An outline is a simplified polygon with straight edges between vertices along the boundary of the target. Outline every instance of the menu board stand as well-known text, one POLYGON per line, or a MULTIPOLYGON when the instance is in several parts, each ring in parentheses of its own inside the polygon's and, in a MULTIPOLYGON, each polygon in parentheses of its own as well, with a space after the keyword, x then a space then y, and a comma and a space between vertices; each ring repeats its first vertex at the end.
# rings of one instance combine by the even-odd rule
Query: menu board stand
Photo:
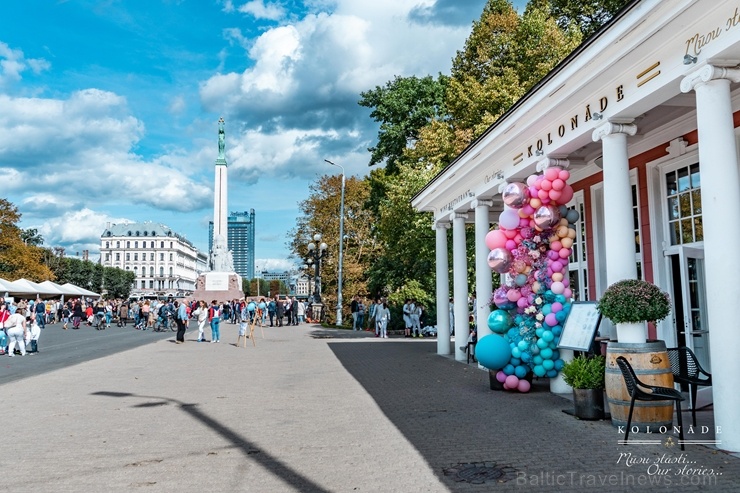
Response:
POLYGON ((596 332, 601 320, 601 314, 597 311, 597 302, 572 302, 570 313, 564 323, 558 346, 558 348, 564 348, 587 352, 591 350, 596 332))

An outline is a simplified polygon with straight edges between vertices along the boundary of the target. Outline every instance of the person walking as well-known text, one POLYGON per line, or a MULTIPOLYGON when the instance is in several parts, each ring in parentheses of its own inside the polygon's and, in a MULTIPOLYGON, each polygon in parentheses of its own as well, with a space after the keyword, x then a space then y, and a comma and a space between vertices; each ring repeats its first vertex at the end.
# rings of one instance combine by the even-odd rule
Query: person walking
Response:
POLYGON ((387 331, 388 325, 390 322, 391 314, 385 299, 383 299, 382 302, 376 310, 375 313, 376 318, 379 322, 379 338, 388 338, 387 331))
POLYGON ((25 309, 19 307, 14 314, 10 315, 4 323, 4 327, 8 338, 8 347, 7 352, 8 356, 13 357, 15 348, 17 343, 21 355, 26 356, 25 341, 28 331, 25 314, 25 309))
POLYGON ((412 328, 411 313, 412 309, 411 306, 411 299, 407 298, 402 308, 403 318, 405 329, 405 337, 411 337, 411 326, 412 328))
POLYGON ((410 317, 411 317, 412 329, 414 337, 422 337, 423 339, 423 334, 421 332, 420 320, 422 312, 422 306, 416 301, 418 300, 413 299, 410 317))
POLYGON ((41 333, 41 329, 36 318, 29 316, 26 321, 27 323, 28 333, 24 342, 26 343, 27 351, 28 354, 33 354, 38 353, 38 341, 41 333), (30 349, 27 348, 30 346, 30 349))
POLYGON ((356 321, 357 330, 361 332, 364 328, 365 305, 364 304, 362 298, 358 298, 357 310, 356 321))
POLYGON ((275 300, 271 299, 267 305, 267 310, 269 317, 270 323, 270 327, 274 327, 274 319, 276 312, 276 304, 275 300))
POLYGON ((73 329, 79 329, 82 320, 84 315, 81 302, 78 298, 74 303, 72 311, 73 329))
POLYGON ((118 327, 126 327, 128 318, 129 311, 129 307, 128 302, 123 301, 118 309, 118 327))
POLYGON ((8 344, 8 340, 7 335, 5 329, 5 323, 11 314, 6 305, 4 299, 0 298, 0 355, 4 355, 8 344))
POLYGON ((299 300, 297 300, 297 311, 298 323, 302 324, 305 320, 305 317, 306 307, 303 301, 299 300))
POLYGON ((176 309, 176 313, 175 318, 178 330, 176 336, 176 343, 181 344, 185 342, 184 338, 187 327, 188 318, 187 309, 185 303, 179 301, 175 301, 174 305, 176 309))
POLYGON ((204 331, 207 322, 209 317, 209 312, 207 304, 204 300, 200 300, 196 308, 192 313, 193 316, 197 317, 198 325, 198 335, 197 342, 207 342, 205 338, 204 331))
POLYGON ((45 328, 46 306, 43 300, 37 299, 35 306, 34 304, 36 322, 42 330, 45 328))
POLYGON ((354 331, 358 330, 357 326, 358 304, 358 295, 354 295, 352 300, 350 304, 350 308, 351 314, 353 321, 352 329, 354 331))
POLYGON ((212 338, 211 343, 218 343, 220 339, 221 308, 216 300, 213 300, 210 308, 208 314, 211 329, 212 333, 212 338))
POLYGON ((277 325, 278 327, 282 327, 283 323, 284 311, 284 306, 277 296, 275 300, 276 304, 276 313, 277 325))
POLYGON ((379 315, 379 309, 382 309, 383 302, 381 298, 377 298, 374 309, 374 316, 375 336, 380 338, 381 321, 379 315))

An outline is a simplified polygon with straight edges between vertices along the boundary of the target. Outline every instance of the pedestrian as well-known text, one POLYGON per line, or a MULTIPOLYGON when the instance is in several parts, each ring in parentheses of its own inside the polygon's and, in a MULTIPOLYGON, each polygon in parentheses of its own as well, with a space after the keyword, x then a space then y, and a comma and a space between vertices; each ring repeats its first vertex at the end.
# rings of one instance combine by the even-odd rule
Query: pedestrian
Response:
POLYGON ((450 297, 449 304, 450 325, 450 329, 451 335, 455 336, 454 335, 455 322, 454 311, 454 298, 450 297))
POLYGON ((411 314, 412 309, 411 308, 411 299, 407 298, 402 308, 403 318, 405 329, 405 337, 411 337, 411 329, 412 325, 411 314))
POLYGON ((118 310, 118 327, 126 327, 128 318, 129 311, 129 307, 127 302, 123 301, 120 306, 118 310))
POLYGON ((267 305, 267 310, 270 322, 270 327, 274 327, 274 323, 273 323, 276 312, 276 304, 275 300, 271 299, 267 305))
POLYGON ((80 325, 84 316, 82 305, 80 299, 76 299, 74 303, 72 312, 73 328, 75 330, 80 328, 80 325))
POLYGON ((383 299, 382 302, 376 310, 375 314, 376 318, 379 322, 379 338, 388 338, 387 331, 388 325, 390 322, 391 315, 387 303, 385 299, 383 299))
POLYGON ((421 330, 420 322, 422 311, 422 306, 418 303, 416 299, 412 300, 411 316, 412 330, 415 337, 423 337, 421 330))
POLYGON ((246 306, 246 314, 248 318, 248 322, 253 325, 255 317, 257 306, 255 302, 253 302, 255 301, 250 299, 246 306))
POLYGON ((266 325, 267 317, 267 304, 264 298, 261 298, 257 306, 257 312, 259 317, 261 317, 261 325, 264 326, 266 325))
POLYGON ((6 305, 4 299, 0 298, 0 355, 5 354, 8 343, 7 335, 5 329, 5 321, 9 318, 11 314, 6 305))
POLYGON ((276 296, 276 313, 277 325, 278 327, 282 327, 283 323, 284 311, 284 304, 278 299, 280 298, 276 296))
POLYGON ((380 333, 381 323, 380 319, 378 315, 381 308, 382 308, 383 302, 381 298, 377 298, 374 309, 375 331, 375 336, 380 338, 380 333))
POLYGON ((187 313, 186 304, 179 301, 175 301, 174 306, 176 309, 176 313, 175 318, 178 330, 176 336, 176 343, 180 344, 184 343, 184 339, 185 333, 187 329, 188 317, 187 313))
POLYGON ((212 303, 208 313, 212 334, 212 338, 211 343, 218 343, 220 338, 220 325, 222 313, 221 312, 221 308, 216 300, 212 300, 212 303))
POLYGON ((290 298, 286 298, 286 299, 283 304, 284 304, 284 313, 287 319, 287 324, 288 326, 292 325, 292 304, 290 298))
POLYGON ((365 305, 364 304, 362 298, 358 298, 357 312, 356 321, 357 330, 361 332, 364 328, 365 305))
POLYGON ((354 295, 352 300, 350 304, 350 309, 353 322, 353 323, 352 327, 353 331, 358 330, 357 326, 358 304, 358 295, 354 295))
POLYGON ((27 319, 27 325, 28 331, 24 342, 25 342, 27 348, 30 347, 26 352, 30 354, 38 352, 38 340, 40 336, 41 329, 36 318, 29 316, 27 319))
POLYGON ((197 317, 198 325, 198 335, 197 342, 207 342, 204 335, 204 331, 206 323, 209 317, 209 312, 207 304, 204 300, 200 300, 196 308, 192 313, 192 315, 197 317))
POLYGON ((44 329, 45 327, 46 307, 45 303, 41 300, 37 299, 35 306, 34 304, 36 322, 40 328, 44 329))
POLYGON ((21 355, 26 356, 25 341, 28 331, 25 314, 25 309, 19 307, 14 314, 10 315, 4 323, 4 327, 6 331, 8 339, 8 346, 7 353, 10 357, 14 356, 14 351, 17 343, 21 355))
POLYGON ((298 322, 302 324, 304 322, 305 318, 306 307, 303 301, 299 300, 297 302, 297 312, 298 322))

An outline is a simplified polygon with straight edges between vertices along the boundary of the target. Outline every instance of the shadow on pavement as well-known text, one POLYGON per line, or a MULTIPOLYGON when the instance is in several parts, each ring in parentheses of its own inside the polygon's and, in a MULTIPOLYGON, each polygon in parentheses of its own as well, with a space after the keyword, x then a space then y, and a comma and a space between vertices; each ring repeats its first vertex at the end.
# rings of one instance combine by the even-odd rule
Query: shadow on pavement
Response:
POLYGON ((148 407, 170 405, 174 405, 184 412, 214 431, 239 449, 243 455, 258 463, 288 485, 299 491, 324 492, 330 492, 294 470, 289 466, 263 450, 258 449, 254 444, 199 410, 196 404, 188 404, 175 399, 158 396, 150 396, 119 392, 99 391, 90 395, 118 398, 125 397, 135 397, 143 399, 159 399, 159 402, 148 402, 140 404, 133 407, 148 407))

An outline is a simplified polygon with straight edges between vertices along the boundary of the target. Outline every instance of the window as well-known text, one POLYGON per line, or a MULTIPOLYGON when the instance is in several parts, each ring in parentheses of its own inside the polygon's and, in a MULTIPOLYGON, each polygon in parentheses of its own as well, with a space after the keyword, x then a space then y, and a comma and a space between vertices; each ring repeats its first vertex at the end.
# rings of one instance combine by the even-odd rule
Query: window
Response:
POLYGON ((173 248, 173 242, 170 241, 169 248, 173 248))
POLYGON ((152 267, 154 266, 150 267, 150 277, 154 277, 154 267, 152 267))
POLYGON ((116 248, 120 248, 120 241, 117 241, 116 244, 116 248))
POLYGON ((159 272, 160 277, 164 277, 164 267, 160 267, 159 272))
POLYGON ((115 259, 116 261, 120 261, 120 253, 116 253, 115 255, 115 259))
POLYGON ((574 200, 576 203, 573 208, 578 212, 579 217, 575 224, 576 237, 572 240, 571 249, 571 253, 568 265, 569 271, 570 288, 572 293, 572 298, 576 301, 585 301, 589 300, 588 282, 588 253, 586 247, 586 233, 585 208, 582 193, 578 193, 574 200))
POLYGON ((160 261, 164 261, 164 253, 160 253, 160 257, 159 259, 160 261))
POLYGON ((164 248, 164 241, 161 241, 161 244, 160 248, 164 248))
POLYGON ((135 241, 134 244, 134 248, 138 248, 138 241, 135 241))
POLYGON ((153 241, 151 241, 150 246, 150 248, 154 249, 155 247, 155 242, 153 241))
POLYGON ((134 261, 138 261, 138 253, 134 253, 134 261))
POLYGON ((152 289, 154 288, 154 282, 155 281, 151 280, 149 282, 149 288, 152 289))
POLYGON ((105 243, 105 247, 107 250, 110 246, 109 247, 109 243, 107 240, 105 243))
POLYGON ((110 259, 110 253, 106 253, 105 256, 105 261, 109 261, 110 259))
POLYGON ((689 166, 685 166, 665 174, 666 188, 666 196, 668 208, 669 233, 671 245, 685 244, 703 241, 703 225, 701 201, 701 186, 699 164, 695 163, 689 166))
POLYGON ((150 253, 150 261, 154 261, 155 259, 155 255, 152 251, 152 253, 150 253))
POLYGON ((130 261, 130 253, 126 253, 126 261, 130 261))
POLYGON ((173 253, 170 253, 169 256, 169 260, 172 261, 173 261, 173 253))

